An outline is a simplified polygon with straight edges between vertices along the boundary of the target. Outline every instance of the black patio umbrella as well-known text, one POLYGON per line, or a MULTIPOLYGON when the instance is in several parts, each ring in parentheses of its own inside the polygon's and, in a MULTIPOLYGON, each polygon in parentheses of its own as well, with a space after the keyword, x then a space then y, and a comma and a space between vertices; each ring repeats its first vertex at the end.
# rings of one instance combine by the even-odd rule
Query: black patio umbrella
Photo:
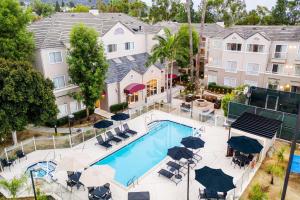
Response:
POLYGON ((93 126, 95 128, 101 129, 102 128, 107 128, 113 125, 113 122, 108 120, 102 120, 100 121, 95 123, 93 126))
POLYGON ((113 120, 117 121, 121 121, 125 120, 129 118, 129 115, 124 113, 118 113, 114 115, 110 118, 113 120))
POLYGON ((203 148, 205 143, 205 142, 198 137, 188 136, 190 137, 186 137, 181 140, 181 144, 185 146, 186 148, 195 149, 203 148))
POLYGON ((213 169, 209 167, 206 166, 202 168, 195 170, 195 175, 196 173, 195 180, 196 180, 206 188, 213 191, 220 192, 226 192, 230 190, 235 188, 235 186, 233 183, 233 177, 226 174, 220 169, 213 169))
POLYGON ((263 147, 256 139, 254 139, 244 136, 234 136, 236 137, 231 137, 227 142, 229 146, 235 150, 242 152, 246 154, 256 153, 260 153, 263 147))
POLYGON ((168 148, 168 152, 167 155, 171 157, 171 158, 175 160, 179 160, 183 158, 188 159, 194 158, 193 157, 193 152, 190 150, 184 147, 180 147, 177 146, 173 147, 169 149, 168 148))

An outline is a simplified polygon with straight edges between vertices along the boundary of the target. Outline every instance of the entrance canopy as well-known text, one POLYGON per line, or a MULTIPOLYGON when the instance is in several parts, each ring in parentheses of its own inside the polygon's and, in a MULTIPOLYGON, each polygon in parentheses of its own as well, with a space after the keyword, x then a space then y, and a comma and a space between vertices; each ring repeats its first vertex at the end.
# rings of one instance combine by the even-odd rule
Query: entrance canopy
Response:
POLYGON ((145 85, 143 84, 136 83, 133 83, 129 84, 126 88, 125 86, 124 92, 127 94, 132 94, 141 90, 145 89, 145 85))
POLYGON ((232 123, 231 128, 232 128, 252 134, 270 139, 272 139, 280 128, 282 122, 278 120, 268 118, 258 115, 246 112, 245 111, 238 119, 232 123))

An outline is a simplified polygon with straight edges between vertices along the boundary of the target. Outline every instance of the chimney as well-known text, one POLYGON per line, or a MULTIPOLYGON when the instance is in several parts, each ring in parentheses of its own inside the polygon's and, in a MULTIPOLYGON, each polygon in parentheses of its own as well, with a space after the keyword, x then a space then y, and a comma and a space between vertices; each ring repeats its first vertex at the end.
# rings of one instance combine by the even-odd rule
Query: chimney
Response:
POLYGON ((99 10, 97 9, 93 9, 89 10, 89 13, 93 14, 95 16, 99 15, 99 10))
POLYGON ((224 22, 224 21, 220 22, 216 22, 216 24, 224 28, 225 27, 224 22))

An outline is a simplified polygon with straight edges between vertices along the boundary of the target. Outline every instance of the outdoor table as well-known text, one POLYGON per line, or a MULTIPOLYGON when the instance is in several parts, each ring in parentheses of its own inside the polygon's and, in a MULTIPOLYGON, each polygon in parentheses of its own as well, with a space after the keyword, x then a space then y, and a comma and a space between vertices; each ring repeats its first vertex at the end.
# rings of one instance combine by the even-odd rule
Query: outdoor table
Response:
POLYGON ((105 196, 109 190, 108 188, 102 186, 100 187, 96 187, 92 193, 91 194, 97 197, 100 197, 101 198, 105 196))
POLYGON ((247 162, 248 161, 249 161, 248 157, 244 155, 236 155, 238 156, 234 156, 242 163, 240 164, 245 166, 247 162))
POLYGON ((205 197, 209 199, 209 198, 213 198, 217 199, 218 197, 218 193, 216 191, 204 189, 204 191, 205 197))
POLYGON ((128 195, 128 200, 150 200, 150 196, 149 192, 129 192, 128 195))
POLYGON ((73 181, 74 182, 78 183, 81 175, 81 172, 77 172, 73 173, 73 174, 69 176, 69 180, 73 181))

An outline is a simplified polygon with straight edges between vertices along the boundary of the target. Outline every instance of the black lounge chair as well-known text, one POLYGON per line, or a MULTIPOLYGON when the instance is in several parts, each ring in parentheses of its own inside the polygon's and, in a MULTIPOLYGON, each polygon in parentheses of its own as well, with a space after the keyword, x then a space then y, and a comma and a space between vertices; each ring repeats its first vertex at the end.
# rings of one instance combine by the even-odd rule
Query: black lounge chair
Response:
POLYGON ((120 132, 122 131, 118 128, 120 127, 117 127, 114 129, 117 135, 118 136, 124 139, 130 138, 129 137, 129 136, 123 132, 120 132))
POLYGON ((8 161, 5 159, 1 159, 1 164, 4 170, 5 167, 8 167, 10 170, 11 165, 13 165, 13 162, 12 161, 8 161))
POLYGON ((122 141, 120 138, 114 136, 111 131, 107 131, 109 132, 106 132, 106 134, 108 138, 107 142, 108 140, 108 142, 113 141, 116 143, 118 143, 122 141))
POLYGON ((181 170, 185 167, 181 165, 172 161, 169 161, 167 164, 167 166, 176 170, 180 172, 185 175, 185 173, 181 170))
POLYGON ((158 173, 158 174, 163 176, 174 182, 176 185, 182 180, 181 178, 176 180, 179 180, 177 181, 176 182, 175 174, 167 170, 163 169, 161 169, 158 173))
POLYGON ((26 154, 21 150, 18 150, 16 153, 16 155, 20 162, 20 159, 26 157, 27 160, 26 154))
POLYGON ((102 136, 100 135, 96 137, 97 140, 99 145, 100 145, 106 148, 107 149, 113 146, 110 144, 109 143, 109 142, 103 140, 102 136))
POLYGON ((130 129, 127 123, 126 122, 123 126, 124 130, 124 132, 129 133, 131 135, 135 135, 138 133, 135 131, 130 129))

